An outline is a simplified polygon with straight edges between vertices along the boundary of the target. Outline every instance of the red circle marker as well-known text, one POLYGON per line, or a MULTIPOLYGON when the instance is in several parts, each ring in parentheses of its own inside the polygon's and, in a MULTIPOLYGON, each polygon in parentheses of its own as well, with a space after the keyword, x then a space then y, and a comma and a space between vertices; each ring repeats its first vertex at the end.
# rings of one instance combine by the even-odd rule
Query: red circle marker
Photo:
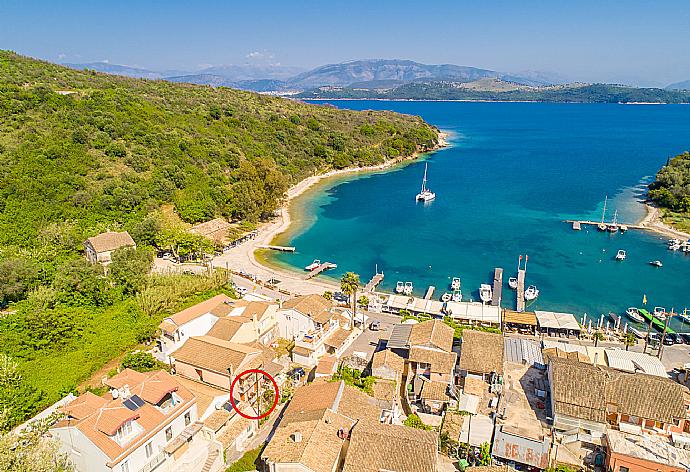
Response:
POLYGON ((275 380, 271 375, 260 369, 249 369, 242 372, 234 378, 231 384, 230 391, 230 403, 238 414, 244 418, 252 420, 259 420, 264 418, 271 414, 276 407, 279 401, 279 391, 278 386, 275 380), (269 379, 272 383, 274 387, 275 397, 272 406, 264 413, 259 416, 253 416, 245 414, 237 407, 233 398, 233 391, 238 380, 243 376, 252 373, 256 373, 261 374, 269 379))

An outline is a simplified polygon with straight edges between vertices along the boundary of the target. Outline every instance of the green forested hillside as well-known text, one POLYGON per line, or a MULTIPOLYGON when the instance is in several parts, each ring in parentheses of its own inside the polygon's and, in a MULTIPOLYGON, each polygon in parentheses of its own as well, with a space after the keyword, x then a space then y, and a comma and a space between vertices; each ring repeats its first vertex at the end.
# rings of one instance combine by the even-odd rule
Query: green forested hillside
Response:
POLYGON ((686 232, 690 231, 690 152, 686 151, 670 160, 657 174, 655 180, 649 187, 649 196, 662 210, 665 221, 686 232))
POLYGON ((271 213, 290 184, 318 171, 360 164, 370 164, 435 146, 438 132, 419 118, 384 112, 344 111, 228 89, 141 80, 73 70, 0 50, 0 309, 0 357, 0 379, 0 429, 7 428, 72 388, 107 361, 148 338, 164 313, 226 288, 224 278, 207 279, 193 276, 157 277, 145 276, 151 260, 150 244, 162 245, 183 234, 162 234, 159 207, 172 205, 181 219, 191 224, 218 216, 252 223, 271 213), (137 251, 118 252, 107 277, 100 267, 86 263, 81 252, 83 239, 108 229, 130 231, 139 245, 137 251))

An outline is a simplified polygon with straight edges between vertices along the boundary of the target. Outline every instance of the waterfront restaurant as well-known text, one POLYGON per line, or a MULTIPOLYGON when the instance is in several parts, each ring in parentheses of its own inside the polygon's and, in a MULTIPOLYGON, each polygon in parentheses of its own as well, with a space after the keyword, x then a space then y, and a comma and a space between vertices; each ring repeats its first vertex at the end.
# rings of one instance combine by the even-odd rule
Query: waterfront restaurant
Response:
POLYGON ((567 313, 562 313, 546 311, 535 311, 539 332, 551 336, 565 336, 570 337, 579 335, 581 328, 577 320, 573 314, 567 313))

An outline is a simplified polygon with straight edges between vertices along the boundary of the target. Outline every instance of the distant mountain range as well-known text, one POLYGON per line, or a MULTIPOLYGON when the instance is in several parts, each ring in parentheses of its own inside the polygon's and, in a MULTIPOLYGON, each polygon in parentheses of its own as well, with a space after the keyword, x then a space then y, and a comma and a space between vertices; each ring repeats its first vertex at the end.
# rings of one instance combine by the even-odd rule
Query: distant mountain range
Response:
POLYGON ((292 95, 302 98, 350 98, 507 100, 644 102, 642 101, 685 103, 686 95, 680 90, 690 90, 690 81, 671 84, 666 89, 640 88, 621 85, 595 84, 572 84, 565 78, 555 74, 533 71, 511 73, 451 64, 430 65, 407 60, 385 59, 371 59, 324 65, 307 71, 298 68, 275 65, 257 65, 251 64, 208 67, 199 71, 158 71, 103 62, 64 65, 77 69, 87 68, 102 72, 141 78, 236 88, 264 93, 292 95))

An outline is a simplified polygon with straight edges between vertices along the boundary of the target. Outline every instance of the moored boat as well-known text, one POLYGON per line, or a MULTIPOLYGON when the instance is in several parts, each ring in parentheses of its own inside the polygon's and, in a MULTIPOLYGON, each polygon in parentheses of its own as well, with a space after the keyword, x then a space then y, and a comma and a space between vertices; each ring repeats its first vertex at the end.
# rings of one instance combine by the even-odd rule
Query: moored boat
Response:
POLYGON ((626 256, 626 251, 621 249, 620 251, 619 249, 616 255, 616 260, 621 261, 625 260, 626 256))
POLYGON ((455 290, 452 295, 452 301, 457 302, 461 302, 462 300, 462 292, 459 290, 455 290))
POLYGON ((634 307, 629 307, 626 311, 626 315, 631 319, 636 322, 640 323, 644 322, 644 319, 640 314, 638 309, 634 307))
POLYGON ((508 284, 510 288, 514 290, 517 289, 518 282, 517 278, 513 277, 510 277, 508 281, 508 284))
POLYGON ((450 301, 452 297, 451 293, 447 292, 445 292, 441 297, 441 301, 444 302, 448 302, 450 301))
POLYGON ((667 315, 666 314, 666 309, 663 307, 655 307, 653 311, 653 316, 661 321, 665 321, 667 315))
POLYGON ((649 264, 658 267, 662 267, 663 265, 663 264, 660 260, 656 260, 654 261, 650 261, 649 264))
POLYGON ((688 310, 687 308, 682 311, 677 315, 685 322, 690 323, 690 310, 688 310))
POLYGON ((533 285, 530 285, 525 291, 524 296, 525 300, 530 301, 534 300, 535 299, 539 296, 539 291, 537 287, 533 285))
POLYGON ((321 265, 321 261, 317 259, 315 259, 312 263, 306 266, 305 269, 307 271, 311 271, 317 268, 321 265))
POLYGON ((396 285, 395 292, 399 294, 403 293, 404 289, 404 284, 402 281, 398 281, 396 285))
POLYGON ((434 200, 436 195, 426 187, 427 177, 427 163, 425 163, 425 168, 423 180, 421 189, 420 193, 416 195, 416 201, 420 201, 427 202, 434 200))
POLYGON ((481 283, 479 292, 481 301, 484 303, 488 303, 491 301, 492 297, 492 289, 491 285, 487 284, 482 284, 481 283))
POLYGON ((454 277, 452 280, 450 287, 451 287, 451 290, 459 290, 461 287, 461 282, 460 278, 454 277))
POLYGON ((413 286, 412 282, 405 282, 403 290, 403 294, 407 295, 411 295, 413 291, 413 286))

